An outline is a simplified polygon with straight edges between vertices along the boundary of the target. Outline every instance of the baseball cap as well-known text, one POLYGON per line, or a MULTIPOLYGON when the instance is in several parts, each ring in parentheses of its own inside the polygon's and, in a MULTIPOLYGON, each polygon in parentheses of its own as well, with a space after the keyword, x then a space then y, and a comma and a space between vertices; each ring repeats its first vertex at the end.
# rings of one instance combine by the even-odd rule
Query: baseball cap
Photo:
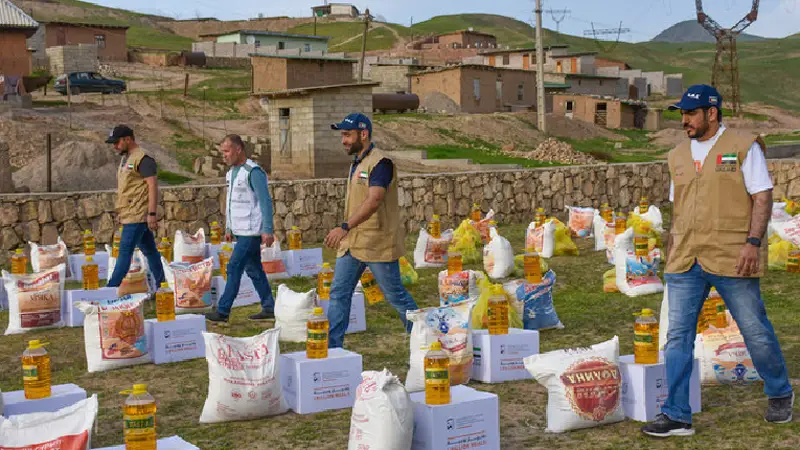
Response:
POLYGON ((108 137, 105 142, 109 144, 114 144, 122 138, 127 137, 134 137, 134 133, 132 129, 125 125, 118 125, 110 132, 108 137))
POLYGON ((669 106, 668 110, 692 110, 700 108, 716 107, 722 109, 722 97, 714 87, 703 84, 697 84, 689 87, 678 103, 669 106))
POLYGON ((368 117, 361 113, 353 113, 346 116, 342 122, 331 124, 331 129, 336 130, 360 130, 367 129, 370 135, 372 134, 372 123, 368 117))

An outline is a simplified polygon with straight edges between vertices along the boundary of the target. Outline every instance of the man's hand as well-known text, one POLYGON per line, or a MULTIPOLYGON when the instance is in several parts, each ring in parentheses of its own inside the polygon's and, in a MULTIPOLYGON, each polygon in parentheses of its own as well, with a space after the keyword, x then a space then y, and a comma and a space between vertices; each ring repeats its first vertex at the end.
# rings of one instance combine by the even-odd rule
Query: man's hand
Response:
POLYGON ((148 215, 147 220, 148 227, 151 231, 155 232, 158 228, 158 224, 157 217, 148 215))
POLYGON ((326 246, 332 249, 338 249, 340 242, 349 233, 340 227, 336 227, 329 232, 324 241, 326 246))
POLYGON ((233 241, 233 237, 231 233, 227 231, 224 237, 225 242, 230 243, 233 241))
POLYGON ((741 251, 735 269, 736 267, 737 274, 743 277, 751 276, 759 271, 759 248, 749 243, 744 245, 741 251))
POLYGON ((264 245, 268 247, 272 246, 274 242, 274 235, 272 234, 262 233, 261 236, 262 245, 264 245))

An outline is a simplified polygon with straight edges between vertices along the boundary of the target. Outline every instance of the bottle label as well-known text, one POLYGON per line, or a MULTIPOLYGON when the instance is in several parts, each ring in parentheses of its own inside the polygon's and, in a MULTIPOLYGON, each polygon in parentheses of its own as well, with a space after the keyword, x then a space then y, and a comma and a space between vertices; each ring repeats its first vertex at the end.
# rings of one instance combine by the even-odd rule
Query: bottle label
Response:
POLYGON ((425 371, 425 376, 426 384, 445 384, 449 383, 449 373, 448 369, 444 368, 426 368, 425 371))
POLYGON ((328 338, 328 333, 327 331, 309 330, 307 335, 309 341, 326 341, 328 338))
POLYGON ((23 381, 38 381, 39 377, 38 365, 23 365, 23 381))
POLYGON ((126 437, 131 436, 137 436, 153 434, 155 433, 155 414, 144 414, 142 415, 125 415, 123 419, 124 425, 124 434, 126 437))
POLYGON ((634 343, 651 344, 654 342, 653 335, 649 333, 640 333, 636 332, 634 338, 634 343))

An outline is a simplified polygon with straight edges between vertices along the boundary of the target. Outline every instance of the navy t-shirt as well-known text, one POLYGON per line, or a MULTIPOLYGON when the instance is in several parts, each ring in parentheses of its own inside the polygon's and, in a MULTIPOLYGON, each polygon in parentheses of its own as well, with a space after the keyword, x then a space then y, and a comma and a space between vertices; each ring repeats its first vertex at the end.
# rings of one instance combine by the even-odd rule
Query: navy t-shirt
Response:
MULTIPOLYGON (((393 162, 389 159, 383 157, 375 166, 369 176, 369 185, 370 187, 374 186, 388 188, 393 178, 393 162)), ((354 161, 351 167, 350 176, 352 178, 357 166, 364 158, 354 160, 354 161)), ((365 158, 372 149, 372 145, 364 156, 365 158)))

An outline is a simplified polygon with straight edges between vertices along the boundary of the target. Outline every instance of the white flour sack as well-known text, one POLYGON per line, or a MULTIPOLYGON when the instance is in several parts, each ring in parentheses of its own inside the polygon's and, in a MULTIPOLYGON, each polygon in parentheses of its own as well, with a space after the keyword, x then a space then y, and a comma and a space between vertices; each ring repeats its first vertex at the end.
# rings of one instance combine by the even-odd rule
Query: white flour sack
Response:
POLYGON ((42 412, 16 415, 9 418, 0 417, 0 450, 87 450, 91 448, 91 434, 98 410, 97 394, 93 394, 90 398, 81 400, 76 403, 53 412, 42 412))
POLYGON ((586 208, 567 206, 565 207, 569 214, 568 223, 568 227, 572 235, 581 238, 586 238, 591 236, 593 227, 593 220, 595 216, 595 209, 591 208, 586 208))
POLYGON ((794 246, 800 247, 800 213, 798 215, 787 221, 777 223, 773 223, 774 230, 779 236, 783 240, 791 242, 794 246))
POLYGON ((175 234, 173 254, 174 262, 180 262, 192 264, 202 261, 205 256, 205 233, 203 228, 200 228, 194 235, 190 235, 178 229, 175 234))
POLYGON ((514 269, 514 252, 508 240, 497 233, 496 228, 490 228, 491 241, 484 246, 483 258, 484 268, 489 277, 495 279, 505 278, 509 276, 514 269))
POLYGON ((552 258, 555 248, 555 225, 550 221, 546 221, 545 224, 537 228, 534 222, 531 222, 528 227, 526 234, 526 250, 532 248, 544 258, 552 258))
POLYGON ((525 367, 539 383, 548 389, 547 426, 545 431, 557 433, 623 421, 625 417, 621 399, 621 380, 619 368, 619 342, 616 336, 610 340, 585 348, 559 350, 524 358, 525 367))
POLYGON ((235 338, 213 333, 203 332, 209 373, 209 386, 208 395, 200 419, 200 423, 211 423, 244 420, 281 414, 288 410, 282 394, 279 370, 280 351, 278 343, 279 328, 264 331, 259 335, 243 338, 235 338))
POLYGON ((446 265, 448 249, 453 240, 454 231, 450 229, 443 231, 440 238, 433 238, 425 229, 421 229, 418 238, 414 253, 414 258, 415 268, 436 267, 442 267, 446 265))
POLYGON ((776 228, 778 224, 788 221, 792 219, 792 215, 785 210, 786 206, 786 202, 774 202, 773 204, 771 217, 768 226, 768 237, 770 237, 776 233, 776 228))
POLYGON ((279 240, 275 240, 271 247, 261 245, 261 259, 262 267, 269 280, 283 279, 290 278, 283 258, 279 240))
POLYGON ((84 338, 88 372, 100 372, 128 366, 150 363, 153 359, 149 352, 144 323, 143 304, 147 298, 147 294, 137 294, 120 297, 116 299, 88 302, 76 302, 76 307, 85 314, 84 325, 84 338))
POLYGON ((720 329, 712 326, 696 336, 694 355, 700 361, 701 377, 701 383, 713 385, 726 384, 746 384, 763 381, 755 368, 753 362, 740 331, 730 312, 726 310, 728 327, 720 329))
POLYGON ((646 257, 636 257, 633 247, 633 228, 628 228, 625 233, 617 236, 615 240, 615 268, 617 288, 623 293, 631 297, 653 294, 662 292, 664 288, 658 274, 661 257, 661 251, 657 248, 652 248, 646 257))
POLYGON ((29 242, 31 265, 34 273, 38 273, 50 269, 54 268, 61 264, 65 264, 65 275, 70 278, 69 256, 69 252, 67 247, 59 235, 56 245, 39 245, 33 242, 29 242))
POLYGON ((280 329, 280 341, 301 343, 306 341, 307 337, 307 323, 309 318, 313 311, 316 292, 316 288, 304 293, 298 293, 291 290, 288 286, 281 284, 277 290, 276 302, 274 310, 275 318, 275 327, 280 329))
POLYGON ((385 368, 383 371, 366 371, 362 373, 362 381, 356 392, 356 399, 352 411, 348 450, 410 450, 412 442, 414 427, 414 407, 407 392, 397 377, 392 374, 385 368))
POLYGON ((195 264, 175 263, 168 265, 162 257, 162 262, 166 280, 174 293, 176 313, 200 313, 212 311, 213 303, 211 289, 213 270, 213 258, 209 258, 195 264))
POLYGON ((406 389, 412 392, 424 390, 424 358, 432 343, 438 341, 449 356, 450 362, 449 368, 451 385, 467 384, 472 373, 473 355, 471 324, 471 315, 475 301, 464 301, 450 306, 426 308, 407 312, 407 319, 413 323, 410 339, 410 367, 406 380, 406 389))
POLYGON ((36 329, 63 327, 65 323, 65 312, 62 308, 62 298, 64 294, 65 266, 62 264, 53 269, 34 274, 14 275, 2 270, 3 282, 8 299, 9 317, 9 323, 5 335, 17 334, 36 329))
POLYGON ((606 241, 605 232, 607 225, 607 223, 599 213, 596 209, 595 211, 595 215, 593 219, 593 231, 595 242, 595 251, 600 251, 608 249, 606 241))

